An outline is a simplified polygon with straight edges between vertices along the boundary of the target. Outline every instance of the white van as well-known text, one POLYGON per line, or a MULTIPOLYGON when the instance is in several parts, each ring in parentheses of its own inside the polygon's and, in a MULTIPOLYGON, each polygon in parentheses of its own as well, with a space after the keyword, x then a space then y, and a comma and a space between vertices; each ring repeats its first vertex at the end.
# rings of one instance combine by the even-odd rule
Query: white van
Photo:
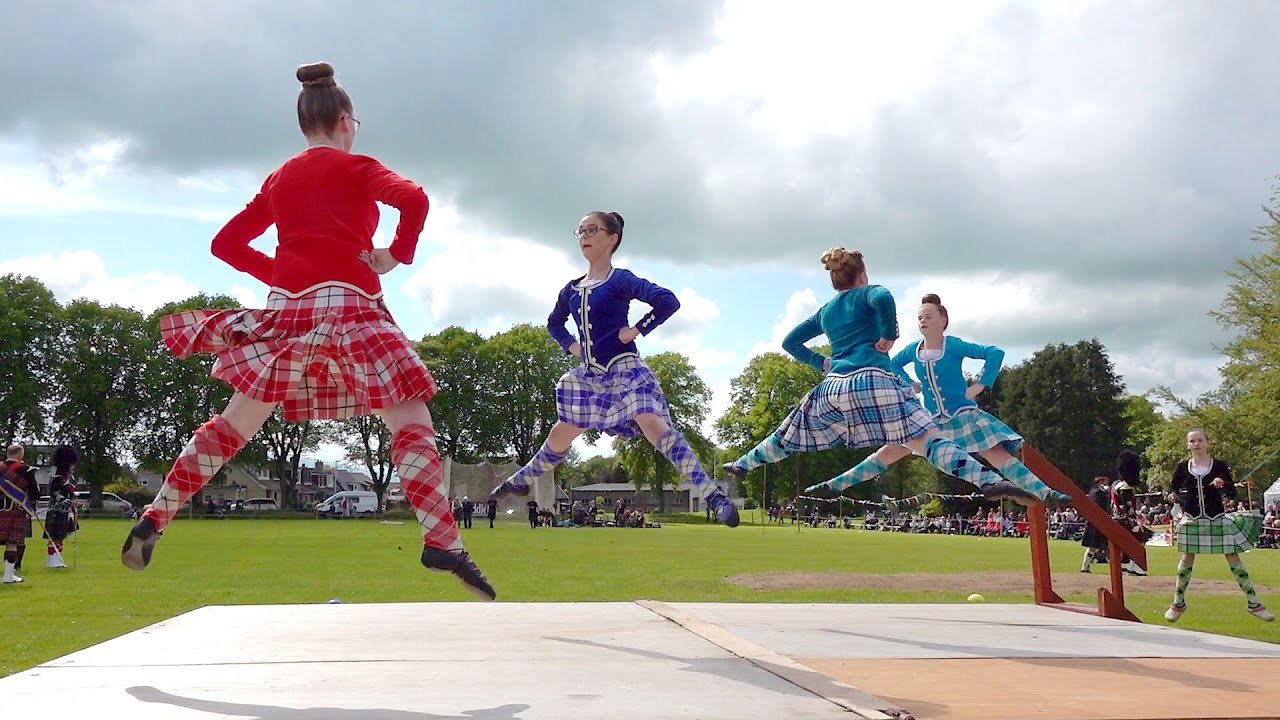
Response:
POLYGON ((345 507, 349 505, 353 514, 375 514, 379 511, 376 492, 361 490, 349 490, 339 492, 316 504, 315 511, 320 514, 333 515, 343 515, 345 507))
MULTIPOLYGON (((121 498, 114 493, 104 491, 101 495, 103 511, 107 513, 117 513, 123 516, 131 516, 135 511, 134 506, 128 501, 121 498)), ((87 491, 78 491, 74 494, 80 507, 87 510, 90 505, 91 492, 87 491)))

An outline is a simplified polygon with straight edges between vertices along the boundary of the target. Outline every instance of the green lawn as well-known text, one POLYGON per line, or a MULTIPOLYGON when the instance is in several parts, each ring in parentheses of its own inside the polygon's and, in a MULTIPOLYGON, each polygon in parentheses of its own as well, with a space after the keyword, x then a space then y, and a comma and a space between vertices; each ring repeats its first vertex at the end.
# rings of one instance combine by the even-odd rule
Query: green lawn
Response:
MULTIPOLYGON (((673 601, 963 602, 970 592, 982 592, 990 602, 1030 602, 1029 544, 1024 540, 959 537, 745 525, 735 529, 703 524, 667 525, 660 529, 556 528, 532 530, 521 523, 500 524, 494 531, 479 522, 463 538, 499 592, 499 601, 593 601, 650 598, 673 601), (915 592, 876 588, 853 590, 753 590, 726 581, 733 574, 789 570, 874 573, 919 572, 944 574, 933 591, 915 592), (977 571, 1012 571, 1026 574, 1025 592, 997 593, 978 586, 963 573, 977 571)), ((66 556, 78 566, 64 571, 45 570, 42 548, 29 549, 24 585, 0 586, 0 677, 192 609, 209 604, 321 603, 335 597, 347 602, 474 600, 450 577, 427 572, 419 564, 415 523, 385 524, 372 520, 178 520, 160 541, 151 568, 138 574, 121 567, 117 553, 130 524, 122 520, 86 519, 76 549, 68 543, 66 556)), ((1193 579, 1188 612, 1179 627, 1280 642, 1280 623, 1262 623, 1244 613, 1242 595, 1196 595, 1193 579)), ((1160 593, 1128 593, 1128 605, 1146 622, 1158 622, 1171 594, 1176 557, 1171 548, 1150 548, 1152 574, 1169 577, 1160 593)), ((1244 555, 1256 583, 1280 588, 1280 550, 1258 550, 1244 555)), ((1055 574, 1077 573, 1081 550, 1077 543, 1059 542, 1052 547, 1055 574)), ((1198 561, 1195 579, 1231 580, 1222 558, 1205 556, 1198 561)), ((1264 595, 1264 600, 1280 611, 1280 597, 1264 595)), ((1105 584, 1105 565, 1093 577, 1105 584)), ((1091 594, 1067 598, 1092 603, 1091 594)))

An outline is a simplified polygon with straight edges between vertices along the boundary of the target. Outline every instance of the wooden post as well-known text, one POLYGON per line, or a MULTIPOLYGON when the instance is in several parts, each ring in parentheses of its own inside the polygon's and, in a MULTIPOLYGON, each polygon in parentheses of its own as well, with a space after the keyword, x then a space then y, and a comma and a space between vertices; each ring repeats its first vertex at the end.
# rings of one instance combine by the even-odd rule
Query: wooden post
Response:
MULTIPOLYGON (((1124 598, 1122 557, 1127 554, 1140 568, 1147 569, 1146 546, 1091 499, 1075 484, 1031 445, 1023 444, 1023 461, 1031 471, 1051 488, 1069 495, 1081 516, 1108 540, 1109 571, 1111 588, 1099 588, 1097 614, 1101 616, 1140 622, 1138 618, 1124 606, 1124 598)), ((1032 542, 1033 564, 1033 577, 1036 584, 1035 595, 1037 604, 1062 603, 1062 599, 1053 592, 1051 577, 1048 572, 1047 539, 1039 549, 1034 538, 1032 542), (1042 570, 1035 570, 1038 564, 1042 570)), ((1038 504, 1028 510, 1028 517, 1037 516, 1039 523, 1031 519, 1032 527, 1043 522, 1043 504, 1038 504)))
POLYGON ((1032 555, 1032 568, 1034 584, 1034 599, 1037 604, 1060 603, 1064 600, 1053 591, 1049 557, 1045 508, 1043 504, 1037 504, 1027 509, 1032 555))

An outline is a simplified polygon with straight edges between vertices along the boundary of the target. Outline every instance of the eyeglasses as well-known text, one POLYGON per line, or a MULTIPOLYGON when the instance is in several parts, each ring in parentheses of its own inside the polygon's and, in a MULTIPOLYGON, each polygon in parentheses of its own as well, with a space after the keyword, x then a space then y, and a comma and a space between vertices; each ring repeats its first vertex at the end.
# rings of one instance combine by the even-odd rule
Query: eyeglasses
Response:
POLYGON ((356 131, 358 132, 360 128, 361 121, 353 115, 349 115, 347 116, 353 123, 356 131))
POLYGON ((595 236, 600 231, 606 229, 596 225, 588 225, 590 226, 580 227, 573 232, 574 237, 580 239, 584 237, 590 238, 595 236))

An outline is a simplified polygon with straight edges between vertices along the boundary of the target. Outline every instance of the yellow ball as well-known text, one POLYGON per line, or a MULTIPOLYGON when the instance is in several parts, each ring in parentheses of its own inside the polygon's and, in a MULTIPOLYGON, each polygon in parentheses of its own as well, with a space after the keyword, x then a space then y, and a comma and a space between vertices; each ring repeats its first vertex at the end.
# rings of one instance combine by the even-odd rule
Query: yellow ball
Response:
POLYGON ((980 594, 975 593, 969 595, 967 599, 971 602, 985 602, 985 598, 980 594))

